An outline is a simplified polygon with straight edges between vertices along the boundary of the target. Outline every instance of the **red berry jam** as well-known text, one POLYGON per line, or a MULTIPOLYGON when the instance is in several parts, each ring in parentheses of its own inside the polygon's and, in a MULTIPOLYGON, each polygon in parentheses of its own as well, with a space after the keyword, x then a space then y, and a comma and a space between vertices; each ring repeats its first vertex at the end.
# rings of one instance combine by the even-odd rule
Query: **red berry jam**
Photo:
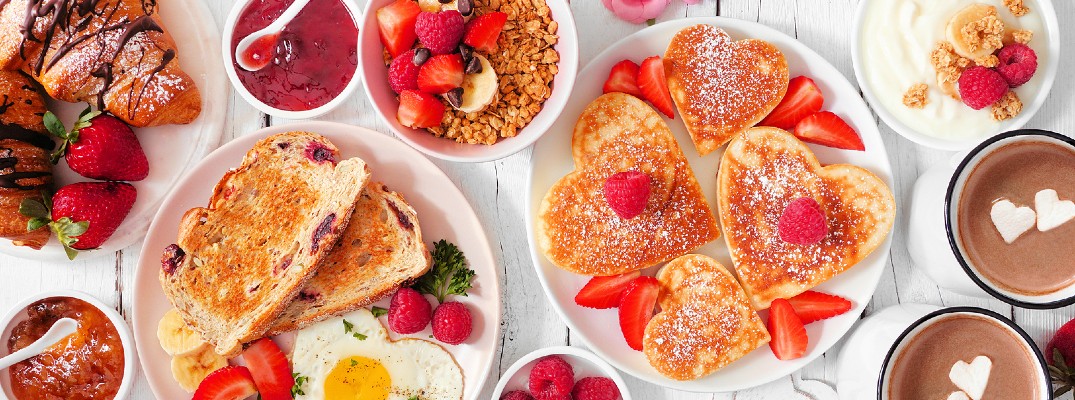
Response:
MULTIPOLYGON (((354 77, 357 67, 358 29, 353 17, 341 0, 312 0, 288 25, 271 45, 273 49, 268 66, 256 72, 246 71, 233 62, 233 67, 244 87, 259 100, 274 108, 290 111, 306 111, 322 106, 338 96, 354 77)), ((248 35, 267 26, 280 16, 294 0, 254 0, 241 13, 233 33, 231 48, 233 53, 239 42, 248 35)))

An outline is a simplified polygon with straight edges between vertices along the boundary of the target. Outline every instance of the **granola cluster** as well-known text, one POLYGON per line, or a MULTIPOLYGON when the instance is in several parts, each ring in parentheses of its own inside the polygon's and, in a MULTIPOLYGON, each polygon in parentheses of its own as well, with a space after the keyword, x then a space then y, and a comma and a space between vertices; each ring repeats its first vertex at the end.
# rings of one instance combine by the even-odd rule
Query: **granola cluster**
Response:
POLYGON ((955 88, 957 82, 963 71, 972 64, 972 60, 958 55, 950 42, 943 41, 938 43, 932 52, 930 58, 931 64, 937 74, 938 83, 942 91, 956 99, 959 100, 958 92, 955 88))
POLYGON ((1023 105, 1017 94, 1013 91, 1008 91, 1001 99, 992 105, 991 112, 992 118, 997 121, 1003 121, 1015 117, 1022 111, 1023 105))
POLYGON ((446 112, 440 126, 428 129, 437 136, 450 138, 462 143, 481 144, 494 144, 501 138, 514 137, 540 112, 545 101, 551 96, 554 76, 558 73, 559 54, 554 48, 558 40, 558 23, 552 19, 551 12, 544 0, 475 0, 475 14, 481 14, 497 11, 507 13, 508 19, 498 40, 498 50, 486 56, 497 73, 499 82, 499 92, 496 99, 482 111, 471 113, 450 109, 446 112))
POLYGON ((903 100, 903 104, 908 107, 914 109, 923 109, 928 103, 928 85, 924 83, 920 83, 912 86, 904 95, 903 100))
POLYGON ((1028 44, 1032 39, 1034 35, 1034 32, 1029 30, 1011 30, 1012 41, 1018 43, 1024 44, 1028 44))
POLYGON ((1011 13, 1017 17, 1023 16, 1030 12, 1029 8, 1024 5, 1024 0, 1004 0, 1004 5, 1009 9, 1011 13))
POLYGON ((1005 30, 1005 26, 1002 20, 995 13, 986 16, 976 21, 964 25, 960 30, 961 38, 968 46, 972 52, 981 49, 1000 49, 1003 45, 1003 39, 1005 30))

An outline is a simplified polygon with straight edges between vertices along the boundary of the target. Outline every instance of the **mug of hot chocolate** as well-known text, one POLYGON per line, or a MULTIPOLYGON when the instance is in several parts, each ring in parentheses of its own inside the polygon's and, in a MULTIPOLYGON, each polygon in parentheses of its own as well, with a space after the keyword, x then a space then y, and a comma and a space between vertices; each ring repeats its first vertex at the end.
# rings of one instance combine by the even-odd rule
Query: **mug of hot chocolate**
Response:
POLYGON ((954 168, 939 167, 924 174, 916 184, 912 199, 908 246, 915 263, 944 288, 967 295, 990 296, 1022 308, 1057 308, 1075 303, 1075 226, 1075 140, 1053 132, 1038 130, 1019 130, 998 135, 984 142, 959 159, 954 168))
POLYGON ((877 400, 1010 400, 1014 399, 1043 400, 1051 398, 1052 388, 1046 363, 1040 352, 1026 333, 1006 317, 987 310, 971 307, 952 307, 932 312, 913 323, 899 336, 888 352, 878 379, 877 400))

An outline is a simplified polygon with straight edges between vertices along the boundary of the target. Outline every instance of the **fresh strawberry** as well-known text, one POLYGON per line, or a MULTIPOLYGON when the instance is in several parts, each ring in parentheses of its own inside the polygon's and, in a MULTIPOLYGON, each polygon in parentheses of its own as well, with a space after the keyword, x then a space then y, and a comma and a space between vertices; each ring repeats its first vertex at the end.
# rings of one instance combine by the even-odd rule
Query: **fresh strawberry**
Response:
POLYGON ((490 53, 496 50, 497 46, 497 41, 508 17, 506 13, 500 12, 491 12, 477 17, 471 20, 466 26, 463 42, 480 52, 486 53, 490 53))
POLYGON ((210 373, 200 384, 193 396, 193 400, 243 400, 258 393, 255 383, 249 370, 242 366, 228 366, 210 373))
POLYGON ((417 34, 415 30, 417 18, 421 11, 419 5, 413 0, 398 0, 377 10, 376 15, 381 42, 393 58, 397 57, 411 48, 417 39, 417 34))
POLYGON ((639 98, 644 98, 640 90, 637 81, 639 73, 639 66, 632 61, 628 60, 623 60, 613 66, 603 88, 603 93, 619 92, 633 95, 639 98))
POLYGON ((630 219, 639 215, 644 211, 652 190, 650 186, 651 178, 647 175, 638 171, 624 171, 616 174, 607 179, 603 188, 604 197, 614 212, 623 219, 630 219))
POLYGON ((813 291, 806 291, 788 300, 791 305, 803 324, 808 324, 813 322, 830 318, 848 312, 852 307, 852 303, 848 300, 839 296, 813 291))
POLYGON ((841 149, 863 151, 865 150, 864 144, 856 131, 842 119, 834 113, 827 111, 823 111, 811 115, 802 120, 795 126, 794 135, 803 141, 841 149))
POLYGON ((602 277, 594 277, 579 291, 575 298, 575 302, 580 306, 589 308, 604 309, 615 308, 619 306, 624 293, 630 284, 641 275, 639 271, 635 271, 619 275, 602 277))
POLYGON ((71 131, 67 131, 57 116, 47 111, 44 116, 44 122, 49 131, 63 141, 60 146, 52 155, 53 164, 63 155, 72 171, 88 178, 103 180, 130 181, 140 181, 148 175, 149 167, 147 158, 136 136, 129 126, 113 116, 94 111, 87 107, 80 115, 71 131))
POLYGON ((621 330, 627 343, 632 349, 641 351, 643 339, 646 327, 649 321, 653 317, 660 287, 659 283, 655 278, 647 276, 640 276, 631 282, 624 293, 619 309, 619 319, 621 330))
POLYGON ((446 54, 444 55, 437 55, 432 57, 422 65, 419 71, 417 81, 419 89, 424 92, 432 94, 443 94, 462 85, 464 77, 464 66, 461 55, 457 54, 446 54))
POLYGON ((294 378, 287 357, 270 338, 262 338, 252 343, 244 350, 242 355, 254 381, 258 392, 262 400, 292 400, 291 390, 294 385, 294 378))
POLYGON ((787 91, 785 96, 772 112, 757 125, 775 127, 786 130, 792 130, 797 123, 808 116, 820 111, 824 102, 823 94, 811 78, 800 76, 790 80, 787 91))
POLYGON ((1054 386, 1054 392, 1057 397, 1075 387, 1075 318, 1060 327, 1045 348, 1044 356, 1050 366, 1049 370, 1054 386))
POLYGON ((771 336, 770 347, 775 356, 781 360, 797 359, 805 355, 808 344, 808 337, 803 322, 796 314, 791 304, 786 299, 777 299, 772 302, 770 307, 767 327, 771 336))
POLYGON ((419 14, 415 28, 420 43, 434 54, 449 54, 456 50, 464 35, 465 23, 463 16, 456 10, 448 10, 434 13, 424 12, 419 14))
POLYGON ((651 103, 656 109, 670 118, 674 119, 674 107, 667 84, 663 63, 659 56, 653 56, 644 60, 640 67, 637 79, 637 83, 643 98, 651 103))
POLYGON ((400 95, 400 106, 397 113, 397 119, 402 125, 413 128, 425 128, 434 127, 440 125, 445 109, 444 104, 434 95, 418 91, 405 90, 400 95))
POLYGON ((65 249, 68 257, 73 260, 77 254, 77 250, 83 250, 97 248, 102 244, 115 232, 132 208, 137 196, 137 191, 132 185, 120 182, 81 182, 64 186, 52 196, 45 195, 44 203, 29 199, 23 201, 19 209, 20 214, 31 218, 26 229, 33 230, 48 225, 65 249))

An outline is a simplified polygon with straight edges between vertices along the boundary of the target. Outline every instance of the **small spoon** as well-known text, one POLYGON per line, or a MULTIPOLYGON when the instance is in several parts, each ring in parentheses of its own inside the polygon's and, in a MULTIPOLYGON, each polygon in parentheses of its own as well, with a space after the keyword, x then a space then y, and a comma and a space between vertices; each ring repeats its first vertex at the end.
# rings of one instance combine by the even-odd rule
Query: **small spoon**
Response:
POLYGON ((69 318, 62 318, 55 322, 43 336, 28 346, 20 350, 10 354, 0 359, 0 370, 5 369, 17 363, 41 354, 44 350, 77 331, 78 325, 76 320, 69 318))
POLYGON ((295 0, 274 22, 264 28, 254 32, 242 39, 236 47, 234 58, 240 67, 248 71, 257 71, 269 65, 273 56, 275 45, 280 33, 290 21, 294 19, 310 0, 295 0))

